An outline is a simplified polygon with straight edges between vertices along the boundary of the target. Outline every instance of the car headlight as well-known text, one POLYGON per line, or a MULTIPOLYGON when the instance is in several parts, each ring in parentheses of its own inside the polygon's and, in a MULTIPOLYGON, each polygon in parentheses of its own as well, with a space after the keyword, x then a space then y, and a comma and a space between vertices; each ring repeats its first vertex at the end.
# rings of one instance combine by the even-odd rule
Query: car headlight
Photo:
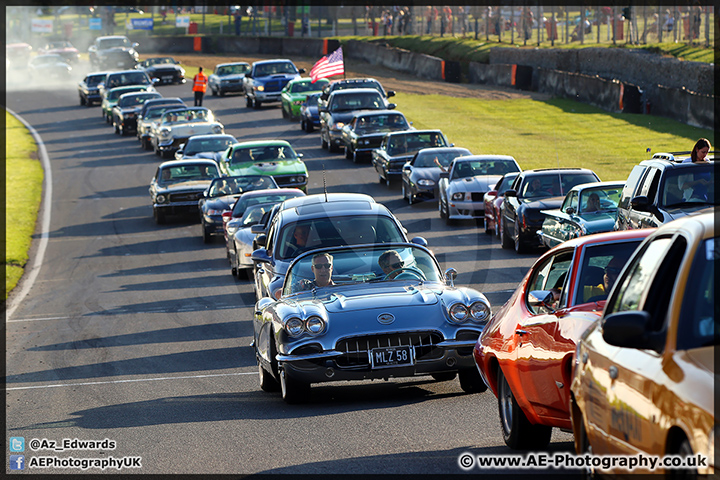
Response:
POLYGON ((292 103, 295 105, 301 105, 305 102, 301 100, 297 100, 292 103))
POLYGON ((171 133, 171 131, 170 129, 166 127, 163 127, 158 130, 158 136, 164 138, 169 137, 171 133))
POLYGON ((362 145, 369 145, 370 141, 368 140, 361 140, 359 143, 362 145))
POLYGON ((332 129, 338 130, 342 129, 345 124, 342 122, 336 122, 332 127, 332 129))
POLYGON ((472 303, 469 309, 470 319, 471 321, 480 323, 481 322, 485 322, 490 318, 491 311, 488 305, 481 301, 477 301, 472 303))
POLYGON ((302 334, 304 330, 303 323, 301 319, 296 317, 291 317, 285 324, 285 329, 288 334, 292 337, 298 337, 302 334))
POLYGON ((448 310, 451 320, 455 323, 463 323, 467 321, 469 317, 470 313, 468 309, 464 304, 460 303, 452 304, 448 310))
POLYGON ((429 179, 419 179, 417 183, 422 186, 430 187, 435 185, 435 183, 433 180, 429 179))
POLYGON ((258 85, 260 86, 255 87, 256 90, 262 92, 264 91, 264 86, 262 85, 258 85))
POLYGON ((299 176, 290 177, 290 182, 293 183, 301 183, 305 182, 305 176, 303 175, 297 175, 299 176))
POLYGON ((306 328, 309 333, 313 335, 317 335, 323 333, 325 329, 326 325, 324 320, 317 316, 312 316, 307 319, 306 324, 306 328))
POLYGON ((464 192, 456 192, 452 194, 451 199, 453 201, 462 201, 464 198, 464 192))
POLYGON ((167 199, 164 195, 161 194, 156 196, 156 203, 165 203, 167 199))
POLYGON ((212 129, 213 133, 218 134, 222 134, 224 129, 223 126, 219 125, 213 125, 212 129))

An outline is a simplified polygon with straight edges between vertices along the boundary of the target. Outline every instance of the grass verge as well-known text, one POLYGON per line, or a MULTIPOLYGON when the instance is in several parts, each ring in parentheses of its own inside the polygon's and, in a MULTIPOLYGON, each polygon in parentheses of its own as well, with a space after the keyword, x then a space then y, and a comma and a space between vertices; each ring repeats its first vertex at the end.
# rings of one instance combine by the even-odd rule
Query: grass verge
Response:
POLYGON ((708 138, 714 145, 714 131, 695 127, 662 117, 638 114, 614 114, 573 100, 555 99, 540 101, 530 99, 488 100, 449 97, 437 95, 410 95, 399 92, 396 97, 399 108, 417 129, 440 128, 455 145, 467 148, 476 154, 511 154, 523 169, 561 167, 583 167, 593 169, 602 180, 625 180, 633 166, 657 152, 691 150, 698 137, 708 138))
POLYGON ((36 224, 42 194, 43 170, 37 154, 37 147, 26 127, 6 111, 6 207, 6 247, 5 262, 6 280, 5 299, 21 278, 25 266, 28 260, 28 254, 36 224))

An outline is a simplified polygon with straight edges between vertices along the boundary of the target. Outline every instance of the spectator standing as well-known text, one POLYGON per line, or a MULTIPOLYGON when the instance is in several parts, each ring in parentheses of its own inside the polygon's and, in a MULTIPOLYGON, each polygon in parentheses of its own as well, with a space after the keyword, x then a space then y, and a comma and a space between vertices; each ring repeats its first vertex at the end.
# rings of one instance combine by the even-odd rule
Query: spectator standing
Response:
POLYGON ((197 73, 193 79, 193 85, 192 89, 194 93, 194 106, 202 106, 203 97, 206 90, 208 81, 208 77, 203 73, 203 67, 199 67, 198 75, 197 73))

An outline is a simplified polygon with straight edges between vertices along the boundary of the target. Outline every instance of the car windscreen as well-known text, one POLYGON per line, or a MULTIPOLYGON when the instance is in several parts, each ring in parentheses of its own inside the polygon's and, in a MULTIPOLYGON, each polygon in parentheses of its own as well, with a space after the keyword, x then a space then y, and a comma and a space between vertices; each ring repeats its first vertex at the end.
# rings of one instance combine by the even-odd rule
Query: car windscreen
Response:
POLYGON ((267 64, 257 65, 255 71, 255 76, 258 77, 273 75, 278 74, 296 74, 297 70, 293 64, 289 62, 276 62, 267 64))
POLYGON ((97 85, 105 80, 106 75, 102 74, 103 75, 89 75, 86 80, 87 87, 88 86, 97 86, 97 85))
POLYGON ((580 208, 579 213, 596 213, 616 211, 622 190, 622 186, 617 186, 613 187, 587 188, 581 191, 579 201, 580 208))
POLYGON ((388 155, 395 156, 416 152, 421 149, 426 148, 447 146, 445 139, 439 132, 413 132, 411 133, 405 133, 392 136, 389 140, 388 155))
POLYGON ((492 159, 486 160, 464 160, 456 164, 454 168, 452 178, 464 178, 482 175, 504 175, 511 172, 515 172, 519 171, 517 165, 512 160, 492 159))
POLYGON ((346 82, 342 82, 338 83, 333 86, 333 91, 338 90, 342 90, 360 88, 373 88, 379 91, 381 94, 384 93, 382 88, 380 84, 376 81, 368 80, 362 80, 360 81, 346 82))
POLYGON ((219 176, 219 171, 216 165, 206 164, 189 164, 185 165, 171 166, 164 167, 160 173, 159 183, 172 183, 199 180, 209 180, 219 176))
POLYGON ((105 83, 109 87, 128 85, 149 85, 151 82, 147 75, 143 72, 130 72, 126 73, 109 75, 105 83))
POLYGON ((112 38, 100 39, 98 43, 98 49, 106 49, 118 47, 130 47, 131 45, 128 39, 124 37, 120 38, 112 38))
POLYGON ((118 106, 122 107, 126 107, 136 105, 140 105, 149 100, 155 98, 159 98, 161 94, 151 93, 144 93, 146 94, 128 95, 126 94, 121 97, 118 102, 118 106))
POLYGON ((178 124, 194 122, 209 122, 213 121, 212 117, 208 110, 176 110, 165 113, 162 118, 162 124, 178 124))
POLYGON ((677 350, 686 350, 720 344, 717 324, 719 305, 715 297, 716 291, 716 277, 718 262, 720 258, 720 244, 716 238, 709 238, 700 243, 696 251, 686 285, 681 310, 679 316, 679 324, 677 330, 677 350))
POLYGON ((320 91, 325 84, 327 84, 327 81, 318 80, 314 83, 308 82, 310 81, 294 83, 291 87, 290 92, 293 93, 300 93, 314 91, 320 91))
POLYGON ((286 259, 293 258, 301 252, 316 248, 371 243, 406 242, 403 234, 395 222, 388 216, 376 215, 358 215, 351 216, 325 217, 298 221, 284 226, 279 234, 275 256, 280 259, 286 259), (298 241, 295 235, 296 228, 307 229, 304 242, 298 241))
POLYGON ((449 149, 446 151, 419 152, 414 162, 413 166, 417 168, 430 168, 434 167, 438 169, 439 165, 447 168, 455 158, 472 154, 467 150, 463 150, 449 149))
POLYGON ((208 196, 212 198, 228 195, 235 195, 254 190, 277 188, 277 185, 271 176, 257 175, 246 175, 248 176, 228 177, 223 177, 213 180, 210 186, 208 196))
POLYGON ((381 109, 386 107, 380 93, 374 93, 368 92, 366 93, 353 93, 333 96, 329 110, 332 112, 336 112, 357 110, 366 109, 381 109))
POLYGON ((504 192, 510 188, 517 175, 505 175, 500 181, 499 185, 496 186, 496 189, 499 195, 504 196, 504 192))
POLYGON ((184 149, 184 155, 188 156, 191 155, 195 155, 202 152, 216 152, 225 151, 231 145, 237 143, 235 139, 231 137, 213 136, 218 138, 207 137, 200 139, 195 139, 191 138, 188 140, 184 149))
POLYGON ((660 197, 662 206, 667 207, 678 206, 689 203, 692 204, 702 204, 715 205, 714 184, 714 164, 698 165, 691 164, 682 168, 673 169, 666 172, 661 187, 660 197))
POLYGON ((395 113, 396 114, 370 115, 359 117, 356 121, 355 131, 360 134, 366 134, 374 132, 405 130, 411 128, 403 115, 395 113))
POLYGON ((289 160, 298 158, 295 152, 290 146, 280 145, 270 145, 268 146, 263 146, 238 148, 233 151, 231 159, 231 165, 251 162, 255 163, 270 162, 280 160, 289 160))
POLYGON ((240 197, 233 207, 232 214, 232 218, 239 218, 243 216, 246 209, 251 205, 266 203, 271 203, 276 204, 293 197, 303 195, 299 190, 296 192, 291 192, 283 191, 275 193, 259 194, 247 195, 240 197))
POLYGON ((223 76, 237 74, 245 74, 250 70, 250 66, 246 64, 240 64, 238 65, 230 65, 220 66, 215 73, 219 76, 223 76))

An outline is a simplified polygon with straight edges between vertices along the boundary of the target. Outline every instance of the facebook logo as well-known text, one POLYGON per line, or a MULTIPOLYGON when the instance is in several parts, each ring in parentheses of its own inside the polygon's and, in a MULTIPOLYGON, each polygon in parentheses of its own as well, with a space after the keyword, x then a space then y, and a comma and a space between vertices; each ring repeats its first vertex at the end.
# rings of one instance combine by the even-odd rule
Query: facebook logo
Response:
POLYGON ((25 459, 24 455, 10 455, 10 469, 13 470, 24 470, 25 460, 25 459))
POLYGON ((24 437, 12 437, 11 436, 9 446, 10 444, 10 451, 15 452, 24 452, 25 447, 24 446, 25 444, 24 437))

